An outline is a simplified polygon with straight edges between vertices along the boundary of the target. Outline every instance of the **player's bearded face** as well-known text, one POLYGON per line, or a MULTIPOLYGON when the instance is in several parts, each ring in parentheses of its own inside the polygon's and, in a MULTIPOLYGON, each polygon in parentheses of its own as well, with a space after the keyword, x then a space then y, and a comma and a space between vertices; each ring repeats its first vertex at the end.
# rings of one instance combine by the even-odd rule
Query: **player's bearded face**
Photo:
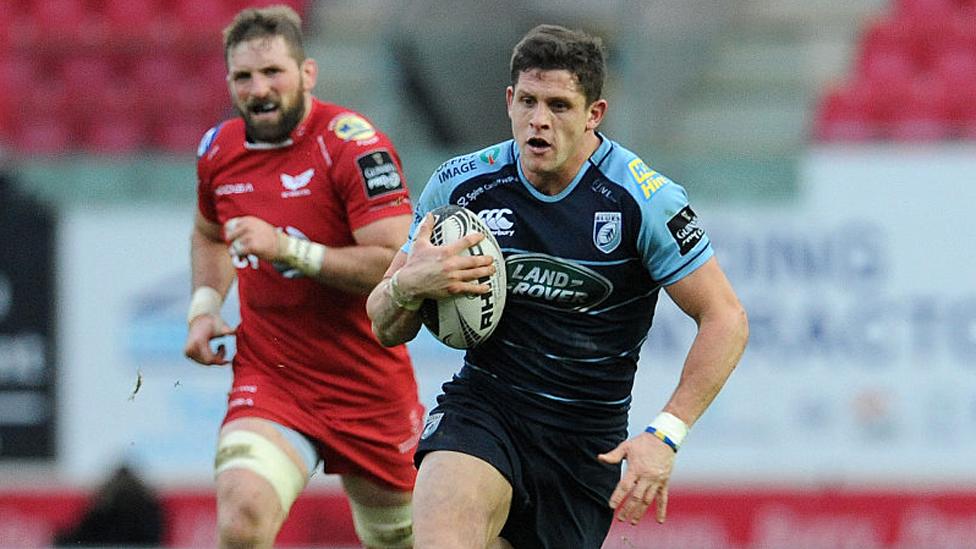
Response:
POLYGON ((288 96, 273 96, 249 99, 243 106, 236 106, 244 120, 248 137, 254 141, 274 143, 284 141, 304 116, 304 98, 300 88, 288 96))
POLYGON ((235 108, 244 121, 248 138, 253 141, 276 143, 286 140, 292 131, 303 118, 306 110, 305 92, 314 83, 314 79, 306 82, 303 70, 304 62, 300 63, 292 56, 283 36, 257 38, 243 42, 231 48, 228 52, 229 84, 235 108))

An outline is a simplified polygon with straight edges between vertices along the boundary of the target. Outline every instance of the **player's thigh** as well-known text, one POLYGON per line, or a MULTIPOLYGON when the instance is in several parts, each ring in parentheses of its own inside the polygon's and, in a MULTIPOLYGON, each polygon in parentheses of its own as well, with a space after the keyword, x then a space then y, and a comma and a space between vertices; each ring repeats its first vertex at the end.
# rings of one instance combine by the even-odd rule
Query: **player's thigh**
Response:
POLYGON ((412 521, 411 492, 385 485, 361 476, 351 475, 342 475, 343 486, 348 496, 356 533, 366 548, 403 549, 414 546, 412 521))
POLYGON ((410 503, 412 496, 410 491, 397 490, 361 476, 353 475, 342 475, 341 480, 344 489, 350 499, 363 506, 376 507, 384 507, 401 505, 410 503))
POLYGON ((284 435, 281 429, 270 421, 258 418, 241 418, 229 422, 221 428, 216 464, 216 485, 219 517, 223 520, 230 520, 234 515, 244 513, 261 518, 262 523, 270 518, 280 524, 295 499, 307 481, 309 473, 308 457, 303 457, 302 451, 284 435))
POLYGON ((507 479, 494 467, 482 459, 464 453, 440 450, 428 453, 421 462, 414 494, 414 519, 418 542, 422 544, 423 536, 440 532, 456 532, 461 539, 480 540, 482 546, 497 537, 505 523, 511 505, 513 490, 507 479))

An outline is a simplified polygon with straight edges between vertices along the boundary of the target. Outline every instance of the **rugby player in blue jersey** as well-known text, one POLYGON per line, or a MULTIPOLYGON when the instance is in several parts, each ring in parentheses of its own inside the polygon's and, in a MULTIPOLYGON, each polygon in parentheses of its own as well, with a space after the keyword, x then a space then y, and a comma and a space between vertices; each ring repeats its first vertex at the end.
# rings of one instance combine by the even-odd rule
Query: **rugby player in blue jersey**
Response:
POLYGON ((385 346, 413 340, 422 325, 416 311, 422 299, 488 292, 476 279, 492 272, 489 258, 456 255, 482 237, 473 233, 445 247, 430 244, 432 208, 453 203, 477 212, 495 236, 505 255, 508 286, 506 307, 499 326, 488 340, 467 351, 458 373, 445 386, 429 415, 415 459, 419 470, 413 501, 416 548, 599 548, 615 518, 636 524, 654 502, 658 522, 664 522, 672 464, 684 436, 713 400, 738 362, 749 336, 746 315, 713 254, 712 247, 682 187, 649 168, 637 155, 597 131, 609 105, 601 95, 605 71, 604 49, 598 37, 545 24, 530 31, 514 49, 506 97, 514 139, 445 162, 430 179, 418 202, 410 237, 366 302, 374 332, 385 346), (661 288, 699 327, 673 394, 645 431, 627 439, 628 412, 637 364, 661 288))

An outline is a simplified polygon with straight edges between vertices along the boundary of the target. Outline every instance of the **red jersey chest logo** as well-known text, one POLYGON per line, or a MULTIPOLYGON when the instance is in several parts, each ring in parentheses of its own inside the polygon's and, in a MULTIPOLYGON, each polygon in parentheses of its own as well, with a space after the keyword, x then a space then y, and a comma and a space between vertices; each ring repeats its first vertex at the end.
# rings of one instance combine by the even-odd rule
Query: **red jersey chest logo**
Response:
POLYGON ((281 197, 286 199, 311 195, 311 190, 308 186, 313 177, 315 172, 314 168, 310 168, 296 175, 284 173, 280 173, 280 181, 283 189, 281 193, 281 197))

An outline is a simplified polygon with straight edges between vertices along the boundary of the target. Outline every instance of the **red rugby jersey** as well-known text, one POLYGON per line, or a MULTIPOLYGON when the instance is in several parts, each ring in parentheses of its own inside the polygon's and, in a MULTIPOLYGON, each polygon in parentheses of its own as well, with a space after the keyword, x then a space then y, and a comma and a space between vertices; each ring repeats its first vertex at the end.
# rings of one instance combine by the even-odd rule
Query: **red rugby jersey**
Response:
MULTIPOLYGON (((311 113, 291 134, 291 143, 284 146, 246 145, 243 120, 236 117, 206 132, 198 150, 198 206, 204 218, 221 225, 234 216, 254 215, 290 233, 334 248, 354 245, 352 231, 384 217, 411 213, 408 193, 398 155, 388 137, 374 128, 362 115, 336 105, 314 100, 311 113)), ((251 257, 235 260, 241 307, 241 323, 238 329, 235 363, 263 369, 291 388, 296 399, 340 417, 369 415, 364 406, 377 413, 396 403, 417 399, 417 389, 406 347, 385 348, 375 339, 365 309, 366 297, 345 293, 302 276, 298 271, 251 257)))

